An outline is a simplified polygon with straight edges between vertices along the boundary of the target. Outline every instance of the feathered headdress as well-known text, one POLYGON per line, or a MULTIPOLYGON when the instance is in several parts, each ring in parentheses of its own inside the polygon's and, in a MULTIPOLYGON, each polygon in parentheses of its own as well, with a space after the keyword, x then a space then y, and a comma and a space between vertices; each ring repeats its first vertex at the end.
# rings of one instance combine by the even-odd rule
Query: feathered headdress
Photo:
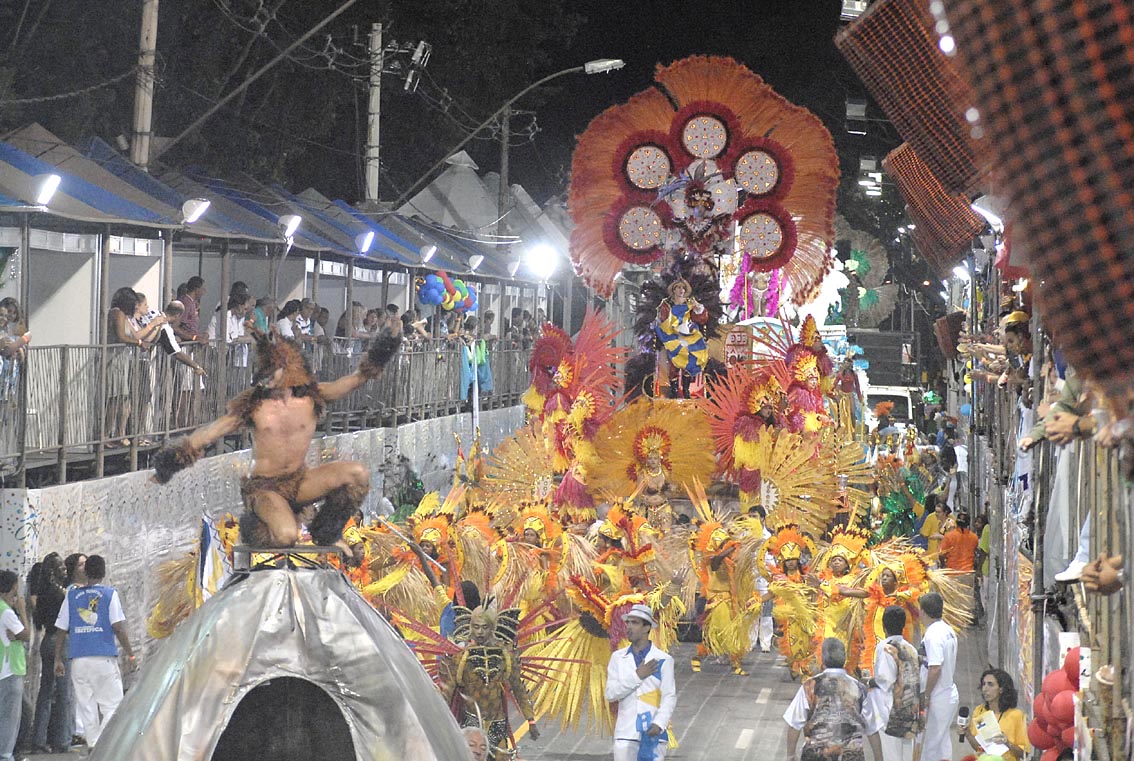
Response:
POLYGON ((880 418, 884 416, 889 416, 893 411, 895 404, 893 401, 881 401, 875 405, 873 412, 876 418, 880 418))
POLYGON ((602 296, 610 296, 616 276, 625 263, 648 264, 668 253, 699 245, 698 236, 711 225, 731 238, 733 229, 749 271, 781 270, 796 304, 809 302, 832 263, 829 255, 839 163, 830 135, 815 115, 784 100, 756 75, 730 58, 695 56, 658 69, 655 78, 657 85, 598 115, 579 139, 573 160, 569 207, 577 227, 572 231, 570 253, 577 273, 602 296))
POLYGON ((817 357, 813 354, 807 353, 802 353, 796 358, 791 367, 793 380, 802 382, 812 378, 817 378, 819 374, 817 357))
POLYGON ((871 537, 870 532, 856 527, 839 526, 832 532, 830 545, 824 554, 824 566, 826 559, 835 556, 843 557, 851 568, 857 564, 871 537))
POLYGON ((530 505, 521 510, 515 526, 518 535, 522 535, 525 530, 532 530, 540 537, 541 547, 546 548, 556 540, 562 533, 562 526, 551 515, 546 508, 538 505, 530 505))
POLYGON ((795 524, 786 524, 778 529, 770 538, 766 540, 758 554, 760 556, 767 554, 777 559, 781 569, 784 561, 794 559, 801 559, 805 552, 813 558, 816 554, 816 549, 813 540, 801 531, 799 526, 795 524))
POLYGON ((415 523, 413 530, 414 539, 416 543, 429 542, 433 544, 438 554, 438 561, 444 564, 448 562, 448 554, 451 523, 447 517, 439 515, 415 523))
POLYGON ((588 451, 585 460, 589 489, 594 496, 609 492, 624 496, 637 487, 647 469, 646 462, 649 455, 656 454, 660 459, 660 466, 670 483, 677 484, 690 481, 695 477, 708 478, 716 466, 702 411, 690 403, 663 399, 640 399, 615 413, 593 440, 593 449, 588 451))

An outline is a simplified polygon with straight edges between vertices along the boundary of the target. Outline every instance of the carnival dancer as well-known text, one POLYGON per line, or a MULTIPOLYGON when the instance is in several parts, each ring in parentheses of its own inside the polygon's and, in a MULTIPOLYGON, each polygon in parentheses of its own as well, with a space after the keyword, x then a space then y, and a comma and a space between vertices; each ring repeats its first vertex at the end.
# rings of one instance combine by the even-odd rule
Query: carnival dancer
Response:
POLYGON ((618 704, 613 747, 614 761, 637 761, 644 758, 659 761, 665 757, 668 746, 667 726, 676 704, 673 657, 650 642, 651 631, 657 624, 648 605, 637 604, 622 615, 630 645, 613 654, 608 665, 605 693, 607 700, 618 704))
POLYGON ((489 601, 474 610, 457 608, 455 639, 464 643, 459 652, 439 660, 439 673, 441 689, 461 727, 482 726, 489 739, 489 757, 495 761, 511 758, 510 751, 515 748, 515 740, 508 718, 508 698, 512 699, 528 723, 529 734, 535 740, 540 736, 532 703, 522 677, 522 667, 516 648, 519 625, 519 610, 497 611, 493 602, 489 601))
POLYGON ((780 526, 772 536, 763 542, 756 555, 762 561, 764 573, 770 576, 768 592, 759 602, 774 599, 773 617, 782 634, 779 641, 780 650, 786 659, 793 677, 812 674, 814 655, 812 641, 818 621, 814 584, 807 577, 804 555, 813 558, 818 554, 813 540, 799 530, 799 526, 792 522, 780 526))
POLYGON ((818 569, 819 593, 817 601, 821 623, 815 628, 822 639, 837 637, 848 647, 847 670, 853 673, 857 667, 857 656, 862 644, 854 641, 861 638, 861 632, 850 629, 851 608, 852 600, 868 598, 868 592, 854 584, 862 555, 870 538, 869 532, 858 528, 839 526, 832 532, 829 546, 821 550, 813 565, 818 569))
POLYGON ((243 541, 259 547, 291 547, 300 537, 300 513, 320 498, 324 502, 308 526, 313 540, 320 545, 336 545, 349 553, 350 549, 342 536, 342 530, 369 490, 369 469, 360 462, 332 462, 308 470, 304 461, 318 421, 327 403, 344 397, 380 374, 401 347, 401 335, 377 338, 356 371, 329 383, 316 382, 299 347, 291 341, 258 336, 252 387, 229 402, 227 413, 155 455, 155 479, 164 485, 178 472, 198 461, 208 445, 246 427, 251 427, 254 465, 241 490, 247 511, 239 522, 243 541))
POLYGON ((702 331, 710 316, 704 306, 691 297, 690 283, 681 277, 671 283, 667 290, 668 298, 663 300, 657 311, 656 333, 665 353, 669 375, 669 392, 672 397, 690 398, 691 381, 702 373, 709 360, 709 352, 702 331))

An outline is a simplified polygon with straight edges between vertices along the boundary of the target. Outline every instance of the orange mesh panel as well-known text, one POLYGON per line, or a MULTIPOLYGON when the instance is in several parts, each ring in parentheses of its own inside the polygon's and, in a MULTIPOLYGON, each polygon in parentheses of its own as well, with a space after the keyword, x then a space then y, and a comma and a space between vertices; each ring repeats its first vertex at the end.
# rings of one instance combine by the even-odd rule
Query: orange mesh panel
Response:
POLYGON ((950 59, 938 48, 933 19, 928 10, 928 0, 876 0, 859 19, 836 36, 835 44, 900 133, 947 191, 955 193, 968 192, 982 182, 990 164, 986 144, 971 137, 971 127, 964 114, 976 102, 973 93, 950 59))
POLYGON ((907 143, 893 150, 883 161, 883 168, 895 181, 907 205, 907 210, 915 225, 912 237, 916 248, 941 278, 947 277, 953 268, 970 249, 972 238, 980 233, 985 225, 984 219, 971 210, 968 197, 947 192, 936 177, 920 159, 911 146, 907 143))

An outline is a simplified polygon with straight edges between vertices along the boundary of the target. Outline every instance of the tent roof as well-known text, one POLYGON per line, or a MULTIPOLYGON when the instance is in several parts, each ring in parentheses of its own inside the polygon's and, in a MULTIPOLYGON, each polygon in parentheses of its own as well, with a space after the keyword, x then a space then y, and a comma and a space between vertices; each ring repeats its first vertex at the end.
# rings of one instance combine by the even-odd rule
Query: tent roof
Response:
MULTIPOLYGON (((49 213, 65 218, 80 221, 162 228, 178 226, 179 221, 122 197, 74 172, 79 168, 86 174, 89 167, 82 167, 76 162, 69 162, 66 168, 21 149, 12 142, 0 142, 0 193, 19 200, 28 200, 36 198, 42 176, 56 174, 62 178, 59 187, 48 205, 49 213)), ((45 130, 40 128, 16 136, 24 146, 39 145, 41 154, 49 154, 54 147, 65 145, 45 130)))
POLYGON ((91 759, 145 761, 207 761, 241 700, 256 686, 275 677, 301 678, 323 689, 343 711, 359 761, 382 758, 428 761, 468 758, 467 745, 439 691, 396 631, 370 606, 338 571, 329 569, 257 570, 230 584, 182 622, 151 656, 100 738, 91 759))

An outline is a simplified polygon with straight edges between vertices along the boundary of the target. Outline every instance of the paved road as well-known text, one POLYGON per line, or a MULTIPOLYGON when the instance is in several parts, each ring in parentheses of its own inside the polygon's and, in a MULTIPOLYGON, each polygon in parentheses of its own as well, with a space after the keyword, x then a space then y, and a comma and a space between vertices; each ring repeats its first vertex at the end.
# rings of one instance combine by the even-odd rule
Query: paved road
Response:
MULTIPOLYGON (((673 724, 680 746, 670 751, 666 759, 686 759, 690 761, 745 761, 783 759, 786 728, 782 716, 800 684, 791 680, 786 664, 778 654, 751 653, 744 661, 749 676, 735 676, 726 661, 705 660, 700 674, 693 674, 688 663, 695 645, 680 644, 675 652, 678 695, 673 724)), ((557 726, 546 720, 540 724, 543 733, 537 742, 525 737, 519 741, 522 761, 605 761, 611 758, 610 738, 589 737, 581 732, 559 732, 557 726)), ((973 705, 984 660, 981 650, 985 633, 983 629, 973 629, 961 635, 956 678, 962 705, 973 705)), ((955 734, 953 758, 959 759, 972 751, 956 742, 955 734)))
MULTIPOLYGON (((759 758, 768 759, 771 752, 782 758, 785 729, 781 716, 798 688, 798 683, 790 681, 789 671, 777 654, 753 653, 744 660, 749 676, 735 676, 726 660, 706 659, 699 675, 690 671, 689 658, 695 646, 682 644, 675 650, 678 697, 673 722, 680 746, 667 754, 669 759, 709 759, 716 761, 749 761, 759 758)), ((596 761, 610 758, 610 740, 573 732, 560 733, 557 726, 545 721, 540 741, 520 740, 521 758, 525 761, 547 760, 596 761)))

